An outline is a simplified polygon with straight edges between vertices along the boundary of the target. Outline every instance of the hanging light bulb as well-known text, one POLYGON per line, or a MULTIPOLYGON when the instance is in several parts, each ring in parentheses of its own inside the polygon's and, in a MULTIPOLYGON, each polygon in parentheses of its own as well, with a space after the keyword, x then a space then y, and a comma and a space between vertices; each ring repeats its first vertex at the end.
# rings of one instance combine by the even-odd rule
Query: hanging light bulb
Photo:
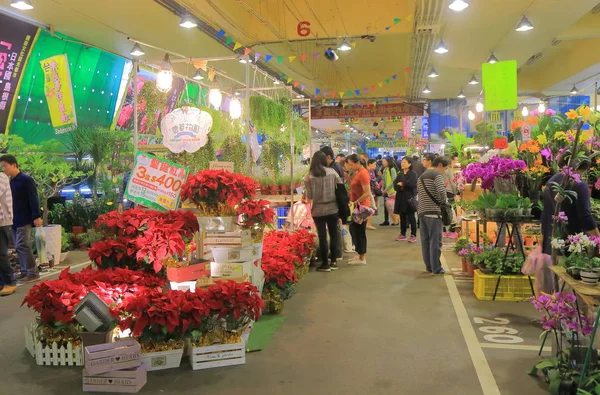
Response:
POLYGON ((488 58, 487 63, 492 64, 494 64, 498 62, 498 60, 494 53, 491 53, 490 57, 488 58))
POLYGON ((470 109, 468 112, 468 119, 472 121, 473 120, 475 119, 475 115, 470 109))
POLYGON ((575 84, 570 92, 571 95, 577 95, 578 93, 577 86, 576 88, 575 84))
POLYGON ((520 21, 515 30, 521 32, 532 30, 534 27, 525 15, 524 14, 520 21))
POLYGON ((439 54, 444 54, 450 51, 442 39, 437 47, 433 51, 439 54))
POLYGON ((475 85, 479 84, 479 82, 475 75, 473 75, 469 82, 467 83, 471 85, 475 85))
POLYGON ((527 117, 529 115, 529 111, 527 107, 525 107, 527 106, 523 107, 522 111, 522 115, 523 117, 527 117))
POLYGON ((192 28, 197 27, 197 24, 195 20, 190 16, 192 15, 184 15, 179 25, 182 27, 187 28, 192 28))
POLYGON ((457 98, 458 98, 462 99, 466 97, 464 94, 463 90, 461 89, 458 95, 457 94, 457 98))
POLYGON ((345 38, 340 45, 339 45, 337 49, 341 51, 348 51, 352 49, 352 45, 351 47, 346 40, 345 38))
POLYGON ((428 75, 429 78, 435 78, 439 76, 439 75, 433 66, 429 74, 428 75))
POLYGON ((222 101, 222 94, 219 88, 217 83, 215 81, 212 86, 209 92, 209 101, 212 106, 216 109, 219 109, 221 105, 222 101))
POLYGON ((138 57, 144 55, 145 53, 141 47, 138 43, 135 43, 131 51, 130 52, 131 55, 134 56, 138 57))
POLYGON ((12 0, 10 5, 14 8, 25 11, 30 10, 34 8, 30 0, 12 0))
POLYGON ((463 0, 453 0, 449 6, 450 9, 457 12, 460 12, 467 8, 469 5, 467 1, 463 0))
POLYGON ((196 69, 196 70, 192 78, 195 80, 199 81, 204 79, 200 72, 200 69, 196 69))
POLYGON ((432 92, 430 88, 428 86, 427 84, 423 90, 423 93, 428 94, 432 92))
POLYGON ((165 56, 160 68, 160 70, 156 78, 156 86, 159 91, 165 93, 171 90, 172 86, 173 78, 172 68, 168 52, 165 56))
POLYGON ((229 111, 231 119, 238 119, 241 117, 242 113, 242 106, 240 100, 236 98, 233 98, 230 103, 229 111))
POLYGON ((546 110, 546 106, 545 106, 544 102, 541 102, 538 107, 538 110, 539 114, 543 115, 544 114, 546 110))
POLYGON ((480 99, 477 102, 476 107, 476 111, 479 112, 483 112, 484 108, 484 106, 480 99))

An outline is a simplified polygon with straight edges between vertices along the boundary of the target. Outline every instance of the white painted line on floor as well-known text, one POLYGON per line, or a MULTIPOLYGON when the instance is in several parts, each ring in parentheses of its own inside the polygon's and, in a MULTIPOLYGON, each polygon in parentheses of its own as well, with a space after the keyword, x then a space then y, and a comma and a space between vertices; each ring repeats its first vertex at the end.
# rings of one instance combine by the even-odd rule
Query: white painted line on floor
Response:
POLYGON ((44 272, 40 274, 40 278, 45 278, 54 275, 60 274, 61 271, 70 266, 71 270, 87 265, 89 265, 93 262, 89 261, 85 262, 81 263, 63 267, 61 268, 53 268, 48 272, 44 272))
MULTIPOLYGON (((450 275, 444 276, 450 298, 456 314, 465 341, 484 395, 501 395, 500 391, 476 334, 455 283, 454 278, 450 275)), ((442 266, 448 271, 448 267, 442 254, 441 259, 442 266)))
MULTIPOLYGON (((502 344, 494 343, 480 343, 481 348, 494 349, 520 350, 527 351, 539 351, 540 347, 539 346, 529 345, 502 344)), ((548 346, 543 348, 543 352, 551 352, 552 348, 548 346)))

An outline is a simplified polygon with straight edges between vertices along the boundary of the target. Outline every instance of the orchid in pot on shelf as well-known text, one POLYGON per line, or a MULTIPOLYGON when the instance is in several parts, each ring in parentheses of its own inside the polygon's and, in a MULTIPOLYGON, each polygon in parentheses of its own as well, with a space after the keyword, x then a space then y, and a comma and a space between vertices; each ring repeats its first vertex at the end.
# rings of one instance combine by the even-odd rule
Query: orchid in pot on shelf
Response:
POLYGON ((593 285, 597 284, 600 279, 600 259, 594 257, 597 250, 600 245, 600 238, 593 236, 589 236, 582 233, 568 236, 567 239, 555 238, 551 239, 551 246, 556 251, 566 251, 570 254, 565 260, 563 265, 567 268, 568 272, 575 278, 580 277, 587 284, 593 285))
MULTIPOLYGON (((477 180, 481 179, 481 188, 488 190, 496 186, 498 190, 498 183, 505 183, 514 184, 514 179, 515 175, 526 168, 526 163, 522 160, 517 160, 510 158, 502 158, 497 156, 492 158, 486 163, 481 162, 469 164, 463 171, 466 182, 472 183, 472 190, 474 190, 477 180)), ((505 192, 504 189, 495 191, 509 193, 512 191, 505 192)))

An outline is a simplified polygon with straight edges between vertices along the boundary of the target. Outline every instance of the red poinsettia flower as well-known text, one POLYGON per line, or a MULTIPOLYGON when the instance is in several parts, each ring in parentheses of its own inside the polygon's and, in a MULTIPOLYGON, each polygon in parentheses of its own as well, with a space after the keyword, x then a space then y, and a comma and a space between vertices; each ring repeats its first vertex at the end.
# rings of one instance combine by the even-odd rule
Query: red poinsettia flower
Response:
POLYGON ((246 199, 238 206, 237 213, 241 219, 240 226, 247 228, 251 228, 258 225, 261 226, 272 224, 275 214, 274 210, 269 207, 270 202, 266 200, 256 200, 246 199))

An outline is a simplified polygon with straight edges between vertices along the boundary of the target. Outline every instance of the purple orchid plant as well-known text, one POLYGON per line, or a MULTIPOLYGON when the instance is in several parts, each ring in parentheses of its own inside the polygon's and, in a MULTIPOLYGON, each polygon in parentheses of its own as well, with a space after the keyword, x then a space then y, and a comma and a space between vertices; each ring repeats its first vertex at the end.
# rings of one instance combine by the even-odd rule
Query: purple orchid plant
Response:
POLYGON ((472 183, 481 178, 482 182, 482 189, 490 190, 494 185, 494 179, 499 178, 506 179, 510 178, 515 174, 523 170, 527 167, 525 162, 522 160, 517 160, 510 158, 504 158, 496 156, 492 158, 486 163, 481 163, 481 162, 470 164, 463 170, 463 174, 467 182, 472 183))

